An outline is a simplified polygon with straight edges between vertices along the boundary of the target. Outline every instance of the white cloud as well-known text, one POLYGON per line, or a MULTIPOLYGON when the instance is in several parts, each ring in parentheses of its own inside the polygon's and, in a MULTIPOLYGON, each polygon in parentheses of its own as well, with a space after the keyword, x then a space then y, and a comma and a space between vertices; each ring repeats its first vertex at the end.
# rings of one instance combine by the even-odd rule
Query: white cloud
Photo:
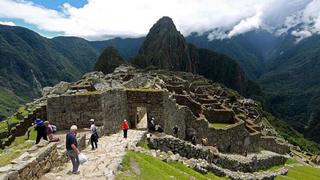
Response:
POLYGON ((15 26, 15 23, 10 21, 0 21, 1 26, 2 25, 15 26))
POLYGON ((240 21, 240 23, 239 23, 233 27, 231 31, 228 33, 228 37, 232 37, 232 36, 246 32, 254 29, 258 29, 260 26, 262 21, 261 18, 262 12, 258 12, 257 14, 253 16, 246 19, 240 21))
MULTIPOLYGON (((49 9, 38 5, 26 0, 0 0, 0 17, 7 18, 21 19, 28 23, 35 25, 42 30, 57 32, 67 35, 79 36, 89 39, 99 39, 117 36, 128 37, 134 37, 146 35, 148 30, 157 20, 163 16, 168 16, 172 17, 178 29, 185 35, 195 32, 201 33, 217 29, 223 29, 226 33, 221 33, 217 35, 210 34, 213 38, 224 38, 233 36, 254 29, 261 27, 274 27, 282 25, 290 15, 298 11, 305 11, 305 16, 309 18, 309 15, 315 16, 317 20, 311 33, 319 31, 320 27, 320 9, 319 0, 243 0, 239 1, 235 0, 138 0, 89 0, 83 7, 77 8, 67 3, 62 6, 60 11, 49 9)), ((305 18, 300 20, 306 20, 305 18)))

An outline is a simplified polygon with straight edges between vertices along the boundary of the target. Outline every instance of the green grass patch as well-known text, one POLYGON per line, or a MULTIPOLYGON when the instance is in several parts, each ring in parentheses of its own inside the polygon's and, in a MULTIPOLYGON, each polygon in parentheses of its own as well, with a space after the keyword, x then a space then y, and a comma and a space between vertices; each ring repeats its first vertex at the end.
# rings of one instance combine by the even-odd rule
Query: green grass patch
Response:
POLYGON ((272 171, 277 170, 284 167, 288 168, 288 165, 299 164, 300 164, 298 161, 292 158, 288 158, 290 159, 287 159, 284 165, 278 165, 272 166, 266 169, 262 169, 258 171, 260 172, 267 171, 272 171))
POLYGON ((33 145, 36 138, 36 132, 33 127, 30 127, 30 135, 29 140, 33 140, 31 141, 27 141, 27 134, 23 136, 17 137, 15 139, 10 146, 5 148, 5 150, 1 150, 0 153, 0 166, 3 166, 9 163, 13 160, 21 155, 22 150, 28 149, 29 148, 33 145))
POLYGON ((210 123, 209 126, 210 127, 212 128, 223 129, 227 128, 231 125, 233 124, 223 123, 210 123))
POLYGON ((311 166, 296 166, 289 168, 289 171, 287 175, 283 176, 278 176, 277 175, 276 180, 284 180, 288 179, 297 180, 319 180, 320 178, 320 168, 316 168, 311 166))
POLYGON ((146 92, 161 92, 164 90, 149 88, 127 88, 126 91, 131 91, 146 92))
POLYGON ((137 146, 139 146, 147 150, 151 149, 150 148, 148 145, 147 137, 145 135, 137 144, 137 146))
POLYGON ((80 91, 82 92, 78 92, 77 95, 90 95, 101 94, 97 91, 80 91))
POLYGON ((123 167, 121 171, 117 176, 116 179, 121 180, 132 180, 130 179, 150 180, 148 179, 157 180, 175 179, 184 180, 190 180, 191 178, 200 179, 224 179, 213 175, 215 174, 209 173, 204 175, 197 172, 187 167, 180 163, 166 163, 158 159, 151 156, 140 153, 129 151, 124 158, 123 163, 123 167))

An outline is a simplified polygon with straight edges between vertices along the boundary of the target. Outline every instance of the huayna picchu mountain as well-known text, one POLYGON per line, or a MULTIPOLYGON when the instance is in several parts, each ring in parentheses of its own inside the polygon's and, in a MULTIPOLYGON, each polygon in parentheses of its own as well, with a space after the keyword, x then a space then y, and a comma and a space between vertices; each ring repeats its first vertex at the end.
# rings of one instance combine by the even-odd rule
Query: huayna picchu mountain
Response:
POLYGON ((220 54, 206 49, 198 48, 193 45, 188 43, 180 32, 176 28, 171 18, 167 17, 163 17, 151 28, 142 45, 137 56, 131 62, 141 68, 145 68, 149 66, 154 66, 161 69, 190 72, 202 75, 216 82, 218 82, 238 91, 242 94, 247 95, 255 95, 260 93, 259 87, 249 80, 239 65, 232 59, 225 55, 220 54))

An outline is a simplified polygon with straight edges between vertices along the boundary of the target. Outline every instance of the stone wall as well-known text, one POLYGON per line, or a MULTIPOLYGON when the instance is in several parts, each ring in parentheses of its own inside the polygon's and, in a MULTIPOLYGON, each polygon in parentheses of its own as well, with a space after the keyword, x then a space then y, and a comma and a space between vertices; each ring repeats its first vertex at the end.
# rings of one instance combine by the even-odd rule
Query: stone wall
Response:
POLYGON ((290 152, 290 148, 289 144, 284 142, 280 142, 276 137, 270 136, 262 136, 260 140, 260 145, 263 149, 275 152, 281 154, 286 154, 290 152))
POLYGON ((234 112, 232 110, 222 109, 205 109, 204 112, 203 112, 207 120, 211 123, 231 123, 229 124, 235 123, 234 116, 234 112))
MULTIPOLYGON (((210 128, 208 132, 209 145, 210 144, 216 144, 219 150, 223 152, 239 153, 243 153, 245 151, 252 152, 256 152, 260 150, 259 146, 260 145, 255 142, 260 140, 259 139, 253 138, 252 139, 248 131, 246 130, 244 122, 238 122, 238 123, 228 126, 230 127, 220 129, 210 128)), ((253 137, 260 136, 258 135, 257 135, 253 137)))
POLYGON ((266 152, 263 154, 256 154, 256 160, 250 157, 245 157, 238 155, 233 155, 218 153, 213 147, 203 146, 199 145, 195 146, 190 143, 174 137, 167 135, 160 135, 158 136, 152 136, 149 140, 149 146, 154 149, 158 149, 162 151, 168 152, 170 151, 174 153, 187 158, 204 159, 210 163, 213 163, 221 167, 234 171, 250 172, 254 172, 262 169, 266 169, 273 166, 278 165, 283 165, 286 161, 287 158, 281 155, 270 152, 266 152))
POLYGON ((164 94, 165 92, 161 90, 152 90, 135 89, 131 90, 127 90, 126 93, 127 97, 128 115, 129 121, 131 124, 133 128, 134 128, 137 123, 137 107, 145 107, 147 110, 148 118, 153 117, 155 118, 156 124, 160 124, 163 128, 165 124, 164 116, 163 118, 164 110, 163 100, 164 94))
POLYGON ((0 141, 0 148, 3 149, 7 146, 11 145, 11 144, 15 139, 16 137, 25 135, 29 128, 30 127, 31 127, 36 118, 40 118, 43 120, 47 120, 46 106, 44 105, 45 106, 41 106, 28 113, 28 115, 24 117, 21 114, 17 113, 16 113, 12 116, 15 116, 20 121, 17 123, 12 123, 8 124, 8 132, 5 132, 1 134, 0 141))
POLYGON ((13 180, 34 179, 38 179, 44 174, 50 171, 51 168, 56 166, 56 164, 59 160, 58 159, 57 143, 51 143, 48 145, 44 145, 46 146, 41 147, 41 145, 35 146, 34 147, 30 149, 30 153, 24 154, 17 159, 15 161, 16 164, 10 164, 2 168, 8 168, 4 174, 0 178, 0 179, 7 180, 13 180))
POLYGON ((124 90, 118 89, 119 90, 114 89, 116 90, 111 90, 106 92, 102 94, 102 104, 102 113, 103 117, 102 117, 104 129, 104 134, 112 134, 118 132, 120 129, 120 124, 124 119, 128 119, 127 110, 127 98, 126 93, 124 90))
MULTIPOLYGON (((177 105, 174 99, 167 97, 169 96, 164 96, 164 120, 165 118, 164 127, 164 132, 167 134, 173 135, 173 129, 176 125, 179 128, 178 131, 177 137, 181 139, 185 139, 186 137, 186 124, 185 119, 188 117, 186 117, 188 114, 188 108, 185 106, 181 106, 177 105)), ((192 115, 190 111, 188 115, 192 115)))
MULTIPOLYGON (((39 179, 43 175, 51 170, 53 168, 62 165, 69 160, 66 155, 64 145, 62 151, 57 148, 57 143, 49 143, 46 141, 42 141, 37 145, 33 146, 21 155, 16 159, 12 161, 12 163, 0 168, 0 180, 22 180, 29 179, 27 180, 39 179)), ((78 136, 77 140, 78 142, 79 149, 82 150, 87 147, 85 142, 86 138, 85 134, 83 134, 78 136)))
POLYGON ((92 117, 94 119, 97 126, 103 125, 103 119, 102 102, 101 100, 103 95, 99 94, 84 94, 82 95, 69 95, 54 97, 48 99, 47 108, 48 120, 52 123, 56 125, 60 130, 65 129, 69 129, 71 125, 76 124, 80 128, 88 127, 90 125, 89 121, 92 117))

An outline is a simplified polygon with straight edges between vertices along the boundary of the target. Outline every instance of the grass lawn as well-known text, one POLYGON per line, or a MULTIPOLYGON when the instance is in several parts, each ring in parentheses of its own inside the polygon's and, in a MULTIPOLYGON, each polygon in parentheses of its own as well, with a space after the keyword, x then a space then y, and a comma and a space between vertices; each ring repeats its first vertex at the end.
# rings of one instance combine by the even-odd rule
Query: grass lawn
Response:
POLYGON ((278 176, 277 175, 276 180, 288 180, 286 179, 295 180, 319 180, 320 178, 320 168, 316 168, 311 166, 296 166, 289 168, 289 171, 287 175, 285 176, 278 176))
POLYGON ((18 157, 23 152, 21 151, 30 147, 34 144, 36 136, 36 132, 32 126, 31 128, 30 139, 28 139, 33 141, 28 141, 26 140, 27 136, 26 135, 24 136, 16 137, 15 139, 10 146, 5 148, 5 149, 0 151, 0 166, 4 166, 9 163, 14 159, 18 157))
POLYGON ((222 129, 226 128, 230 125, 231 125, 233 124, 223 123, 211 123, 210 122, 209 127, 222 129))
POLYGON ((226 178, 221 178, 214 175, 215 174, 209 173, 204 175, 197 172, 192 169, 187 167, 180 163, 174 162, 170 163, 166 163, 156 158, 140 153, 129 151, 126 155, 123 161, 123 167, 121 171, 117 176, 116 179, 121 180, 134 180, 132 179, 147 180, 151 179, 154 180, 178 179, 185 180, 189 180, 193 178, 196 179, 224 179, 226 178))

